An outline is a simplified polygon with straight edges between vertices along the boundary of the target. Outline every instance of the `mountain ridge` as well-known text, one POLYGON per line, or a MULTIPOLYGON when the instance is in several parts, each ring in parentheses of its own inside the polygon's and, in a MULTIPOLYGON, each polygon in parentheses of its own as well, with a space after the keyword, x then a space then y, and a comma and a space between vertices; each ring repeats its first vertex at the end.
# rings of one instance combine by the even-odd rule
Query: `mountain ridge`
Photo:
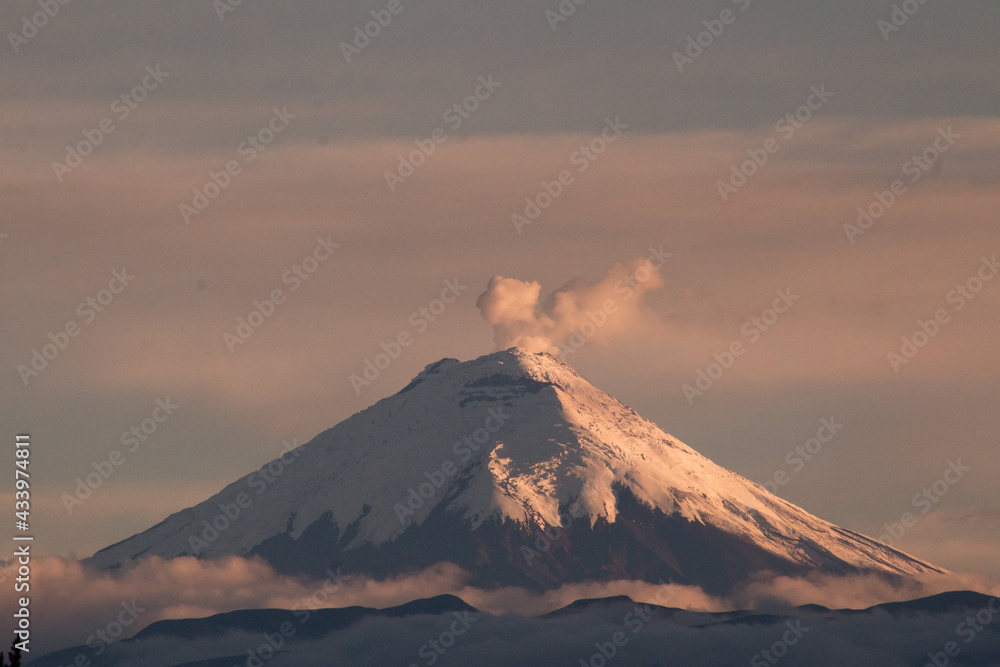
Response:
POLYGON ((454 596, 439 596, 388 608, 351 607, 310 610, 250 609, 193 619, 161 620, 95 654, 92 646, 74 646, 40 656, 30 664, 45 667, 76 664, 82 654, 95 666, 116 667, 139 664, 168 667, 231 667, 235 664, 262 665, 280 652, 281 664, 302 665, 329 664, 376 665, 413 663, 452 665, 487 664, 551 665, 593 655, 596 646, 625 664, 664 664, 649 661, 670 654, 671 663, 709 667, 737 664, 776 664, 761 652, 796 627, 805 641, 790 643, 789 664, 882 666, 888 664, 925 664, 930 652, 943 664, 948 655, 941 652, 947 644, 961 638, 961 665, 995 665, 1000 651, 1000 633, 995 624, 975 625, 974 616, 987 610, 1000 612, 999 599, 970 591, 954 591, 902 602, 886 603, 860 609, 828 609, 814 604, 791 607, 779 613, 755 610, 705 612, 637 602, 626 596, 578 600, 536 617, 509 617, 482 611, 454 596), (427 640, 467 626, 470 631, 446 638, 453 651, 439 651, 427 640), (607 644, 618 633, 618 642, 607 644))

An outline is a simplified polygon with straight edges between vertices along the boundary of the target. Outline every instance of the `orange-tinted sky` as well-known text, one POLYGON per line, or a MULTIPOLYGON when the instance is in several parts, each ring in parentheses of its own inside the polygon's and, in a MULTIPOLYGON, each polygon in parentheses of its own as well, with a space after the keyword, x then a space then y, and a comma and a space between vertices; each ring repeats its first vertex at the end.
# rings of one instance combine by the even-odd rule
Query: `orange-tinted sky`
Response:
MULTIPOLYGON (((988 280, 1000 249, 1000 101, 996 94, 996 3, 924 4, 898 31, 884 32, 892 3, 586 3, 553 30, 546 3, 408 3, 348 63, 343 49, 380 3, 246 3, 219 17, 209 2, 99 2, 65 5, 25 42, 5 37, 0 75, 0 302, 7 373, 0 380, 4 435, 32 433, 35 517, 42 552, 85 555, 147 527, 279 455, 284 441, 302 442, 404 385, 424 366, 445 356, 468 359, 493 350, 493 333, 475 303, 494 275, 540 284, 542 300, 559 287, 595 286, 615 265, 648 256, 650 246, 672 253, 626 326, 612 326, 566 359, 591 381, 716 461, 762 484, 785 472, 779 494, 827 520, 878 537, 907 511, 917 518, 896 545, 946 568, 1000 576, 1000 493, 997 489, 1000 280, 988 280), (118 448, 125 461, 71 514, 60 498, 118 448), (379 378, 357 392, 349 379, 404 330, 414 340, 379 378), (223 337, 277 288, 286 299, 242 344, 223 337), (701 396, 683 391, 736 341, 746 350, 701 396), (121 437, 168 398, 179 407, 130 452, 121 437), (677 57, 725 8, 734 20, 679 72, 677 57), (467 288, 420 332, 410 316, 439 296, 447 279, 467 288), (808 461, 785 457, 833 417, 844 427, 808 461), (935 335, 904 365, 887 357, 943 310, 935 335), (929 506, 918 498, 958 462, 971 468, 929 506), (511 218, 553 187, 563 173, 560 194, 527 226, 511 218), (752 322, 774 303, 778 289, 797 297, 766 331, 752 322), (876 212, 898 179, 892 204, 860 234, 846 231, 862 207, 876 212), (35 375, 24 371, 51 336, 67 344, 35 375), (117 271, 135 277, 99 311, 93 304, 117 271), (399 161, 419 149, 416 140, 435 149, 410 174, 399 161), (195 190, 212 192, 213 178, 224 186, 197 215, 195 190), (99 144, 75 167, 66 145, 99 144), (307 280, 293 273, 309 255, 317 259, 307 280)), ((7 1, 0 9, 2 32, 21 33, 36 4, 7 1)))

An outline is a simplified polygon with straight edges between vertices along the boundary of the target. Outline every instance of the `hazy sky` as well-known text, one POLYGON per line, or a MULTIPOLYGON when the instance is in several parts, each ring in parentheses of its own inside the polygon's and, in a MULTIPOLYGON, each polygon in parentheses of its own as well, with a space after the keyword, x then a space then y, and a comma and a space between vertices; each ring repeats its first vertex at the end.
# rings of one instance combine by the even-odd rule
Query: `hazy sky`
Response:
MULTIPOLYGON (((564 18, 557 2, 212 2, 132 0, 68 3, 46 18, 36 2, 9 0, 0 5, 0 255, 3 375, 0 381, 3 438, 32 434, 36 548, 47 553, 87 555, 202 499, 281 453, 283 441, 300 443, 403 386, 426 365, 446 356, 466 360, 494 350, 494 333, 475 305, 493 276, 540 283, 540 299, 573 280, 567 293, 599 293, 608 272, 660 249, 669 254, 637 307, 565 359, 584 376, 712 459, 760 483, 782 479, 777 493, 829 521, 877 537, 908 512, 915 518, 895 545, 941 566, 1000 576, 1000 492, 998 488, 1000 279, 993 281, 1000 245, 999 5, 986 1, 905 3, 912 16, 884 1, 585 2, 564 18), (413 340, 379 377, 357 391, 350 378, 403 331, 413 340), (61 499, 116 450, 122 450, 111 476, 70 514, 61 499), (683 390, 736 342, 743 351, 701 396, 683 390), (237 323, 279 289, 274 312, 238 344, 237 323), (808 461, 792 452, 814 437, 826 419, 844 425, 808 461), (432 320, 422 315, 448 282, 459 296, 432 320), (913 359, 891 362, 922 323, 913 359), (875 215, 855 230, 860 206, 875 215), (525 198, 546 206, 535 217, 525 198)), ((3 479, 3 503, 11 502, 12 481, 3 479)))

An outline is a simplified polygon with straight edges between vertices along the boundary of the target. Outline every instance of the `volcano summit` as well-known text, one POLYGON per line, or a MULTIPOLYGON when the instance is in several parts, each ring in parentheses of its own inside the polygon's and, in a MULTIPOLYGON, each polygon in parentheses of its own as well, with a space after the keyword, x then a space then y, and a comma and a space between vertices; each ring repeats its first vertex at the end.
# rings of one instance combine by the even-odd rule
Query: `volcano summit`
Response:
POLYGON ((577 375, 573 369, 547 354, 514 348, 466 362, 446 358, 428 366, 401 391, 358 413, 198 505, 178 512, 150 529, 96 553, 88 562, 99 569, 115 568, 145 556, 214 558, 227 555, 260 556, 281 572, 321 577, 330 568, 380 578, 411 573, 441 562, 454 563, 471 574, 471 584, 482 587, 516 586, 545 591, 570 582, 627 580, 664 581, 700 586, 709 594, 724 595, 741 582, 764 573, 783 575, 878 573, 895 578, 944 571, 872 539, 823 521, 737 474, 720 467, 577 375))

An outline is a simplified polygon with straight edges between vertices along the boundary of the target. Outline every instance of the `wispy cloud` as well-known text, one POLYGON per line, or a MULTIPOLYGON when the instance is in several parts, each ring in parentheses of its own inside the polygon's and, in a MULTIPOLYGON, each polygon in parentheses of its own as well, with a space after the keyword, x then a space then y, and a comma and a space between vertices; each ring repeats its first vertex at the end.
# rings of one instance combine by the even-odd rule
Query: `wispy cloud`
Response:
MULTIPOLYGON (((152 557, 116 573, 92 571, 74 560, 49 557, 33 561, 33 578, 38 583, 32 610, 37 620, 40 652, 83 643, 116 619, 125 603, 142 610, 128 630, 128 636, 160 619, 201 617, 233 610, 251 608, 311 609, 345 607, 355 605, 382 608, 445 593, 455 594, 478 609, 494 614, 541 615, 580 599, 627 595, 638 601, 700 611, 759 609, 815 603, 834 608, 862 608, 885 602, 911 599, 950 590, 972 590, 1000 596, 1000 584, 977 575, 950 574, 893 584, 877 576, 834 577, 830 576, 761 578, 738 589, 729 599, 706 595, 700 588, 667 582, 656 584, 634 581, 568 584, 543 594, 515 588, 481 590, 466 585, 469 575, 455 566, 443 564, 412 575, 377 581, 340 570, 332 571, 324 582, 277 574, 264 561, 232 557, 209 561, 186 557, 167 560, 152 557)), ((13 588, 4 586, 2 599, 13 606, 13 588)))

